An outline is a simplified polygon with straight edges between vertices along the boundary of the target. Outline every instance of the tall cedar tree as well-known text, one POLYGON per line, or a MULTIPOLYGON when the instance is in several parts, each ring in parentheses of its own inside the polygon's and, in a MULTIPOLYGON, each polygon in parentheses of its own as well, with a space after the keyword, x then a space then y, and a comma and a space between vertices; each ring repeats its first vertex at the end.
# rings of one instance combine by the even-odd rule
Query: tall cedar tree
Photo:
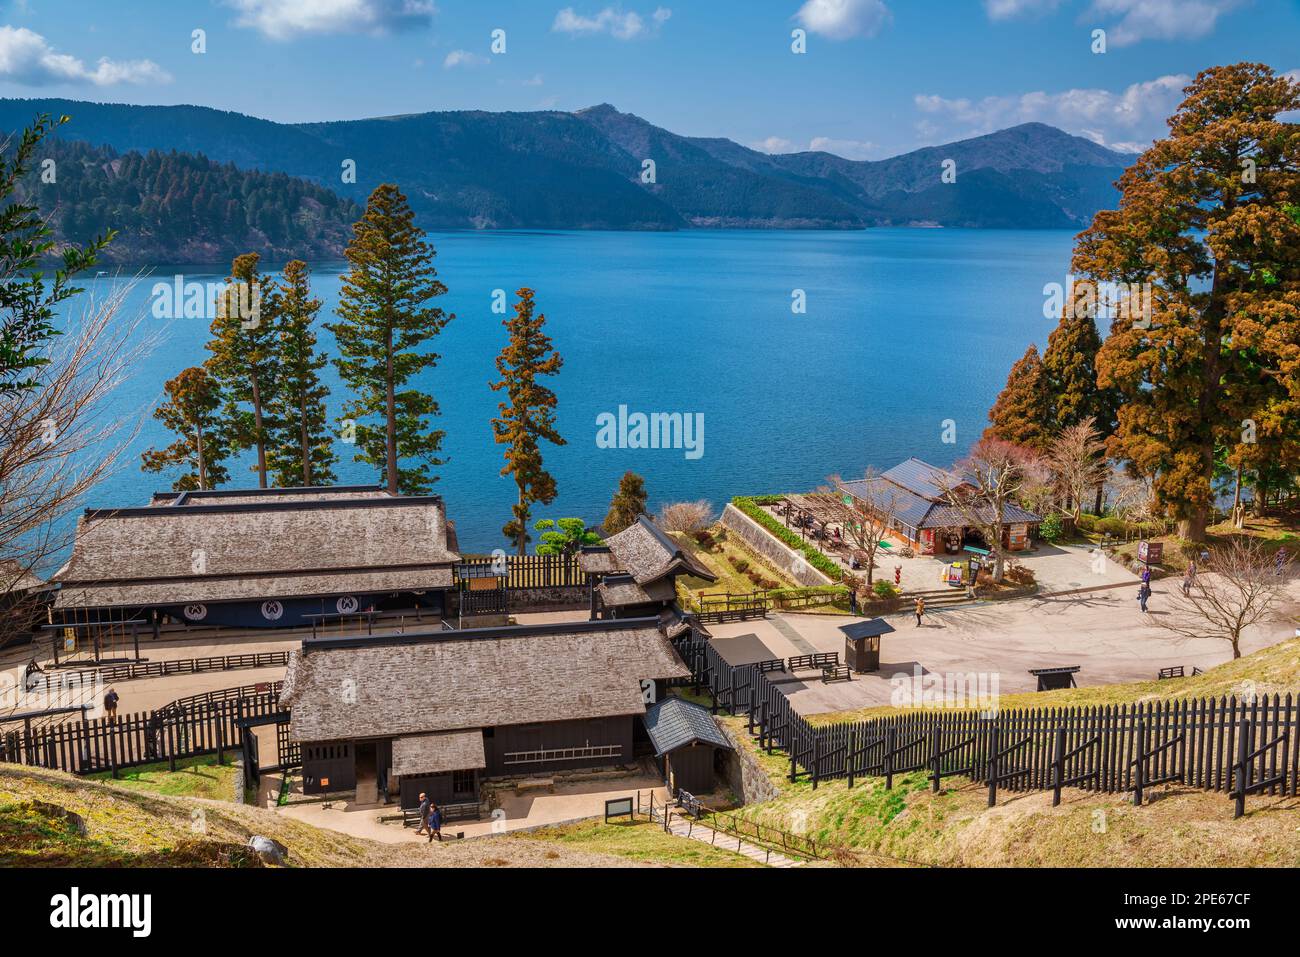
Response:
POLYGON ((218 381, 202 366, 186 369, 164 384, 167 400, 154 411, 154 416, 178 437, 172 444, 160 450, 151 448, 142 454, 142 469, 147 472, 160 472, 180 466, 184 469, 180 478, 172 484, 175 491, 209 490, 229 480, 229 474, 223 463, 230 451, 220 412, 225 403, 218 381))
POLYGON ((1100 281, 1153 284, 1150 329, 1133 316, 1118 318, 1098 357, 1099 385, 1117 388, 1124 397, 1110 451, 1153 480, 1156 499, 1183 538, 1203 542, 1210 512, 1217 448, 1239 443, 1242 424, 1255 403, 1251 366, 1262 365, 1294 398, 1297 393, 1297 316, 1300 312, 1300 224, 1295 205, 1300 193, 1300 126, 1280 122, 1277 115, 1300 108, 1300 87, 1261 64, 1243 63, 1204 70, 1185 91, 1187 97, 1169 121, 1170 135, 1150 147, 1120 178, 1120 209, 1099 212, 1076 244, 1073 271, 1100 281))
POLYGON ((225 400, 224 410, 232 453, 255 448, 257 458, 251 469, 257 473, 259 488, 268 486, 267 452, 275 426, 269 411, 277 400, 278 295, 273 284, 258 272, 259 255, 248 253, 234 258, 227 285, 210 328, 213 338, 206 347, 213 354, 207 365, 208 373, 217 379, 225 400))
POLYGON ((623 476, 602 526, 606 535, 612 535, 624 530, 634 524, 645 511, 648 499, 643 478, 632 471, 628 471, 623 476))
POLYGON ((356 396, 344 406, 344 419, 355 421, 358 452, 353 460, 376 466, 391 494, 426 494, 437 479, 429 470, 446 462, 437 456, 446 432, 429 428, 425 418, 439 415, 438 403, 427 392, 403 388, 413 376, 437 365, 439 354, 416 350, 434 338, 454 316, 429 303, 448 291, 432 266, 436 253, 417 226, 405 196, 393 184, 382 184, 370 195, 364 215, 353 227, 354 236, 345 253, 351 267, 343 279, 338 315, 343 321, 326 326, 337 338, 341 355, 334 363, 356 396), (403 459, 414 464, 402 467, 403 459))
POLYGON ((36 202, 14 194, 29 171, 37 145, 70 118, 40 114, 31 126, 24 129, 13 151, 0 158, 0 290, 0 398, 36 389, 40 380, 33 374, 51 361, 44 351, 49 340, 59 334, 54 323, 55 307, 83 291, 70 283, 71 277, 94 264, 116 234, 110 230, 84 247, 55 243, 54 232, 36 202), (57 254, 61 261, 47 290, 45 276, 40 270, 41 260, 57 254))
POLYGON ((267 455, 277 486, 320 486, 337 481, 333 466, 337 460, 333 445, 334 437, 327 426, 326 401, 329 391, 320 381, 318 373, 327 363, 327 355, 316 352, 317 338, 312 327, 321 306, 320 300, 311 298, 309 268, 303 261, 294 260, 286 264, 279 287, 279 387, 270 408, 275 427, 274 439, 267 455))
POLYGON ((1059 429, 1075 426, 1090 418, 1095 429, 1105 438, 1113 433, 1120 398, 1114 389, 1102 389, 1097 383, 1096 360, 1102 344, 1095 318, 1085 314, 1075 315, 1076 309, 1066 309, 1058 325, 1049 336, 1042 360, 1047 379, 1047 388, 1053 404, 1053 425, 1059 429))
POLYGON ((549 505, 557 494, 555 478, 543 469, 540 439, 556 445, 566 444, 555 428, 556 395, 538 381, 538 376, 556 376, 563 364, 563 359, 552 347, 552 341, 544 332, 545 314, 534 316, 534 291, 524 286, 517 291, 518 300, 512 316, 503 322, 509 333, 509 341, 495 361, 502 380, 489 384, 493 391, 505 390, 508 401, 499 404, 500 417, 491 419, 495 442, 508 445, 501 476, 513 476, 518 489, 518 501, 512 508, 513 518, 503 528, 504 535, 515 542, 519 555, 525 555, 529 539, 528 526, 533 503, 549 505))
POLYGON ((996 438, 1042 452, 1048 446, 1053 425, 1053 411, 1047 375, 1036 345, 1031 345, 1022 358, 1012 366, 1006 385, 989 412, 990 425, 983 434, 987 438, 996 438))

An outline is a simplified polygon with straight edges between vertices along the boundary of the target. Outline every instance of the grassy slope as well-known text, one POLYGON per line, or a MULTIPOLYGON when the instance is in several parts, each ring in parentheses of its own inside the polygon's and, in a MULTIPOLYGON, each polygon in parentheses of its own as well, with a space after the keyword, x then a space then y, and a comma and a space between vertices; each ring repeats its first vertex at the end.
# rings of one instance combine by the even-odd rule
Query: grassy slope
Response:
POLYGON ((517 840, 547 841, 564 846, 599 852, 634 861, 663 863, 692 867, 729 868, 762 866, 756 862, 739 854, 698 841, 665 834, 661 827, 644 820, 605 823, 597 820, 520 833, 516 836, 517 840))
POLYGON ((126 789, 179 797, 195 797, 213 800, 232 801, 234 797, 236 766, 228 760, 224 765, 218 765, 214 756, 204 756, 177 761, 177 772, 170 772, 168 762, 163 762, 119 771, 119 778, 114 782, 109 771, 87 776, 91 779, 112 782, 126 789))
POLYGON ((227 853, 256 833, 272 838, 289 847, 291 866, 341 867, 352 866, 476 867, 491 866, 574 867, 620 867, 663 858, 597 853, 593 847, 506 838, 489 838, 429 845, 422 840, 393 845, 376 843, 316 828, 260 808, 206 800, 159 795, 48 770, 0 764, 0 866, 231 866, 240 863, 240 855, 227 853), (85 820, 89 834, 80 838, 62 821, 38 810, 31 802, 46 802, 76 813, 85 820))
MULTIPOLYGON (((1252 796, 1246 817, 1234 822, 1228 796, 1172 786, 1158 787, 1156 800, 1141 808, 1132 807, 1126 795, 1098 795, 1068 789, 1059 808, 1051 808, 1050 793, 1001 794, 996 809, 986 808, 987 789, 955 780, 937 796, 922 773, 902 774, 888 792, 880 779, 865 779, 850 790, 842 780, 821 785, 815 792, 808 781, 788 782, 788 758, 780 753, 753 752, 781 793, 775 800, 745 807, 739 813, 774 826, 806 833, 818 840, 851 848, 860 864, 871 866, 939 865, 944 866, 1300 866, 1300 799, 1252 796)), ((1002 697, 1001 707, 1132 702, 1160 698, 1241 693, 1248 680, 1260 692, 1300 688, 1300 642, 1297 638, 1190 678, 1002 697)), ((887 713, 888 707, 818 717, 818 723, 887 713)), ((741 718, 725 718, 738 738, 754 750, 741 718)))

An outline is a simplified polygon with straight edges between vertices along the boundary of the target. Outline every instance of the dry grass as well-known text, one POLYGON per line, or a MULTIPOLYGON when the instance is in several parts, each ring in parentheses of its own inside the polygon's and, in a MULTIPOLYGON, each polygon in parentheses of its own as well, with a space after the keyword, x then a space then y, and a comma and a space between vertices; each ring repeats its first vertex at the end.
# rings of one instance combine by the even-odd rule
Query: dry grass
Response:
POLYGON ((664 833, 661 827, 647 820, 639 819, 606 823, 596 820, 541 829, 518 834, 516 840, 545 841, 569 847, 611 855, 626 860, 647 863, 669 864, 677 866, 719 868, 760 867, 758 863, 742 855, 695 840, 664 833))
POLYGON ((238 850, 254 833, 275 839, 290 849, 290 866, 325 867, 488 867, 633 867, 638 861, 565 845, 497 837, 429 845, 422 841, 391 845, 359 839, 310 826, 266 809, 194 798, 179 798, 132 790, 55 771, 0 764, 0 866, 241 866, 238 850), (83 838, 32 802, 46 802, 76 813, 85 820, 88 832, 83 838))

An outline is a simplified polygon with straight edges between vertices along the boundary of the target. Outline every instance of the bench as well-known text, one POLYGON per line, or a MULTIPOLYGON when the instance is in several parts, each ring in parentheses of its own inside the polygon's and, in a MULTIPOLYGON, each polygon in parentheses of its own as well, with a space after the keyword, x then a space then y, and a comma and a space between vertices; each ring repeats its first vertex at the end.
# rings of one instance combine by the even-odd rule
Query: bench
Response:
MULTIPOLYGON (((444 825, 448 822, 454 820, 478 820, 482 817, 479 802, 459 802, 439 805, 444 825)), ((403 827, 418 827, 420 822, 420 815, 418 806, 402 808, 403 827)))
POLYGON ((851 668, 847 665, 828 665, 823 667, 821 681, 824 683, 841 680, 852 680, 851 668))
POLYGON ((1158 680, 1184 677, 1185 673, 1184 666, 1178 665, 1159 669, 1158 680))
POLYGON ((803 669, 819 669, 829 666, 839 666, 839 652, 793 656, 788 659, 787 670, 792 671, 803 669))

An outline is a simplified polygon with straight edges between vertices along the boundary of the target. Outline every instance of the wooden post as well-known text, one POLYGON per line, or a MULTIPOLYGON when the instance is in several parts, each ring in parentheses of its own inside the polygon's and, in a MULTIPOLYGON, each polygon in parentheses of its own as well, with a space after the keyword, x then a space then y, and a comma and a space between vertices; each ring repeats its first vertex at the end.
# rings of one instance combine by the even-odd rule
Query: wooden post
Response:
POLYGON ((854 760, 856 737, 856 731, 850 730, 848 734, 846 753, 847 788, 852 789, 854 782, 854 760))
POLYGON ((217 738, 217 757, 219 765, 224 765, 224 750, 225 746, 224 735, 224 708, 219 707, 215 714, 217 738))
POLYGON ((1234 770, 1237 777, 1234 790, 1235 801, 1234 812, 1234 819, 1242 817, 1245 812, 1245 801, 1247 788, 1248 766, 1253 727, 1252 721, 1243 714, 1240 727, 1238 745, 1238 755, 1234 770))
POLYGON ((112 771, 111 775, 113 779, 118 779, 116 736, 114 726, 116 722, 109 724, 108 728, 110 765, 112 771))
POLYGON ((1058 727, 1055 732, 1055 742, 1053 762, 1053 806, 1059 806, 1061 800, 1062 784, 1064 776, 1064 763, 1066 732, 1064 727, 1058 727))
POLYGON ((1136 733, 1137 737, 1136 746, 1136 768, 1135 772, 1133 804, 1140 807, 1143 802, 1145 782, 1146 762, 1145 756, 1146 748, 1146 722, 1142 719, 1138 719, 1136 733))
POLYGON ((897 734, 896 728, 891 726, 886 732, 885 743, 886 752, 884 758, 884 767, 887 790, 892 789, 892 785, 894 762, 894 757, 897 734))
POLYGON ((931 747, 932 781, 932 792, 938 794, 941 788, 940 765, 940 736, 937 732, 937 721, 932 724, 930 729, 931 747))
POLYGON ((821 754, 820 744, 821 740, 819 734, 814 734, 813 741, 813 766, 812 775, 813 789, 816 790, 818 786, 820 774, 821 754))
POLYGON ((992 723, 987 731, 990 741, 987 763, 988 793, 987 806, 993 808, 996 803, 1000 762, 999 758, 1000 732, 997 723, 992 723))

